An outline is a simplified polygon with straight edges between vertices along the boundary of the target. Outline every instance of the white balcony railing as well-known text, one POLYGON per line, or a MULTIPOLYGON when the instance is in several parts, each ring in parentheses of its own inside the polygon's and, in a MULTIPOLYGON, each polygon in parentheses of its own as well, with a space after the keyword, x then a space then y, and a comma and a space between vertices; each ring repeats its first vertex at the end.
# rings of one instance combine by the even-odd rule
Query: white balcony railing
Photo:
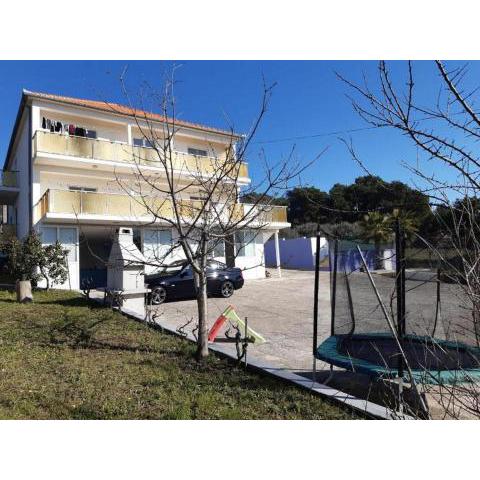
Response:
MULTIPOLYGON (((124 143, 82 137, 78 137, 38 130, 34 136, 34 155, 50 154, 104 161, 137 164, 154 167, 159 165, 158 153, 152 148, 132 146, 124 143)), ((195 173, 210 174, 226 161, 226 156, 216 158, 190 155, 181 152, 173 151, 172 156, 173 168, 184 173, 195 173)), ((248 167, 246 163, 239 163, 238 168, 238 177, 248 177, 248 167)), ((231 177, 237 177, 234 171, 231 177)))
MULTIPOLYGON (((150 197, 137 198, 128 195, 94 192, 90 192, 48 189, 35 206, 35 214, 36 220, 40 220, 49 213, 80 217, 87 215, 124 218, 151 221, 154 216, 166 219, 174 219, 174 212, 172 203, 168 198, 150 197)), ((229 207, 224 206, 218 209, 225 215, 231 213, 229 218, 233 220, 250 217, 260 223, 287 223, 286 207, 276 206, 255 206, 244 204, 234 204, 229 207)), ((184 199, 179 201, 178 205, 181 217, 187 221, 197 216, 203 206, 201 201, 184 199)))

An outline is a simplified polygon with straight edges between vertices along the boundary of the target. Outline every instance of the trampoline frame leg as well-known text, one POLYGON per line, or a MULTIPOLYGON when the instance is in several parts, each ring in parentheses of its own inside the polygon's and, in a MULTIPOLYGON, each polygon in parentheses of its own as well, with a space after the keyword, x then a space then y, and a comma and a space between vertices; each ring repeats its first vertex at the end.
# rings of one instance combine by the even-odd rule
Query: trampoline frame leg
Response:
POLYGON ((398 377, 398 392, 399 412, 402 417, 404 413, 403 396, 403 376, 399 376, 401 377, 398 377))
MULTIPOLYGON (((317 382, 316 381, 317 367, 316 363, 317 361, 316 357, 313 357, 312 376, 312 384, 317 382)), ((322 382, 324 385, 328 385, 328 384, 331 380, 333 376, 333 366, 334 365, 330 364, 330 371, 329 375, 326 379, 326 380, 322 382)))
POLYGON ((331 380, 333 378, 333 374, 334 370, 333 371, 333 366, 334 365, 330 364, 330 372, 328 377, 327 378, 324 383, 325 385, 329 385, 328 384, 331 380))

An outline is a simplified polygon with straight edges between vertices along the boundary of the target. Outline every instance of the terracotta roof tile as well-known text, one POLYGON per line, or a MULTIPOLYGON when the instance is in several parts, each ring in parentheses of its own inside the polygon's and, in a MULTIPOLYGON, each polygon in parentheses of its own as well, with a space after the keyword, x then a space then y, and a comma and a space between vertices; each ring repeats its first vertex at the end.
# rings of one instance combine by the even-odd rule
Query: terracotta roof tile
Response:
MULTIPOLYGON (((128 116, 144 117, 150 120, 159 121, 167 121, 172 122, 172 118, 153 112, 149 112, 114 103, 69 97, 57 95, 24 90, 24 94, 28 96, 55 101, 83 107, 91 108, 112 113, 128 116)), ((224 135, 233 135, 234 137, 241 138, 239 134, 225 130, 220 129, 182 120, 175 119, 175 124, 186 127, 224 135)))

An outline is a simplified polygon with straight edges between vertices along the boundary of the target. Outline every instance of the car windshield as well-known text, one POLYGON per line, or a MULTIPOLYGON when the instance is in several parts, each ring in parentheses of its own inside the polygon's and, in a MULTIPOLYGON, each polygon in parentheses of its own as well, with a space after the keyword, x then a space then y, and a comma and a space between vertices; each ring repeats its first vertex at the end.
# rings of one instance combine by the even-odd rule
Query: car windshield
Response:
MULTIPOLYGON (((188 266, 188 262, 185 260, 178 260, 166 265, 161 267, 157 274, 164 275, 170 275, 179 273, 183 270, 188 266)), ((207 269, 212 270, 222 270, 227 268, 225 264, 216 260, 208 260, 207 269)))
POLYGON ((209 260, 207 264, 207 268, 213 270, 221 270, 226 268, 226 265, 221 262, 214 260, 209 260))

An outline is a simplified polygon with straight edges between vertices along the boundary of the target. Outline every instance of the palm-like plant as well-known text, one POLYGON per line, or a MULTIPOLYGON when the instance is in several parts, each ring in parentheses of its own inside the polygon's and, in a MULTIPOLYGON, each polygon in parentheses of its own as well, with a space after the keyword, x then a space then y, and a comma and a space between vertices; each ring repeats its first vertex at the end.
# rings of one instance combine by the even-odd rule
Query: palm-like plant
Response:
POLYGON ((391 216, 392 224, 393 228, 393 222, 398 219, 401 229, 407 241, 408 242, 412 241, 418 231, 418 220, 410 212, 397 209, 394 209, 391 216))
POLYGON ((362 236, 365 241, 373 241, 375 248, 376 256, 375 269, 382 269, 383 257, 381 249, 381 245, 391 241, 393 232, 392 227, 392 218, 390 215, 379 212, 371 212, 364 216, 360 224, 362 231, 362 236))

